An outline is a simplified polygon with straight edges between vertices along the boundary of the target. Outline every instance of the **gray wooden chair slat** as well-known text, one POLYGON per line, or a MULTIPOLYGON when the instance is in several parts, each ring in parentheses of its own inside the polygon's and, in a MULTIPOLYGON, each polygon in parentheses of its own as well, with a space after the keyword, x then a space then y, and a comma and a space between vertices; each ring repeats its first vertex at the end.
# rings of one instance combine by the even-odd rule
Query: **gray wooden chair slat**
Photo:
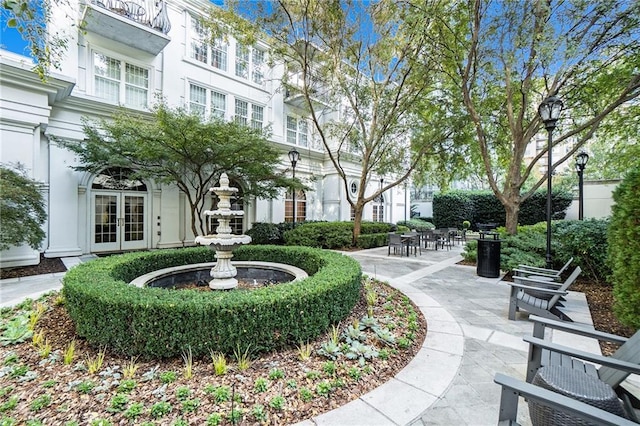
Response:
POLYGON ((542 286, 537 287, 528 283, 535 284, 534 280, 527 281, 527 285, 518 283, 507 283, 511 286, 510 293, 510 301, 508 315, 509 320, 515 320, 516 312, 521 309, 530 313, 546 318, 564 320, 562 319, 571 320, 556 308, 562 296, 566 295, 568 289, 575 281, 581 272, 581 268, 577 266, 568 278, 556 289, 550 289, 542 286), (527 290, 533 290, 540 294, 546 294, 550 296, 547 300, 527 293, 527 290))
MULTIPOLYGON (((634 335, 617 350, 611 357, 622 360, 634 362, 640 364, 640 331, 637 331, 634 335)), ((617 369, 605 366, 601 366, 598 372, 600 379, 605 382, 614 387, 618 386, 621 382, 625 380, 628 374, 617 369)))
POLYGON ((588 329, 583 326, 545 319, 533 315, 529 317, 534 323, 533 333, 535 337, 525 337, 524 340, 530 343, 527 371, 527 381, 530 382, 538 368, 547 365, 563 365, 582 370, 591 375, 595 375, 601 380, 616 389, 631 373, 640 374, 640 329, 631 338, 625 338, 588 329), (610 341, 623 342, 619 349, 610 357, 605 357, 554 344, 547 340, 543 340, 546 328, 562 330, 566 332, 610 341), (566 362, 564 357, 569 357, 573 359, 572 364, 566 362), (593 363, 600 364, 597 368, 593 363))
POLYGON ((518 398, 523 397, 528 400, 532 400, 548 407, 558 410, 576 418, 600 425, 619 426, 637 426, 637 423, 587 404, 560 394, 497 372, 493 381, 502 387, 498 421, 498 425, 517 425, 518 398))

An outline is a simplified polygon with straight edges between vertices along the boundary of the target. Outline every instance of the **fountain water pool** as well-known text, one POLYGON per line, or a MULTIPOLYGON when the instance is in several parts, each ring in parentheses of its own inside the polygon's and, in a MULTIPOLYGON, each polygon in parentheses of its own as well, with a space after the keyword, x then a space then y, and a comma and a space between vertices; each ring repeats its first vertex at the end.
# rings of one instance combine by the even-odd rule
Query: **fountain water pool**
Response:
MULTIPOLYGON (((205 280, 209 277, 211 268, 215 266, 215 262, 203 263, 179 266, 157 270, 138 277, 130 282, 130 284, 139 287, 150 287, 171 288, 179 286, 185 283, 190 283, 205 280)), ((262 284, 266 282, 277 283, 282 283, 302 280, 309 275, 303 270, 294 266, 279 263, 250 261, 241 261, 239 262, 234 262, 237 272, 237 278, 258 284, 262 284)))

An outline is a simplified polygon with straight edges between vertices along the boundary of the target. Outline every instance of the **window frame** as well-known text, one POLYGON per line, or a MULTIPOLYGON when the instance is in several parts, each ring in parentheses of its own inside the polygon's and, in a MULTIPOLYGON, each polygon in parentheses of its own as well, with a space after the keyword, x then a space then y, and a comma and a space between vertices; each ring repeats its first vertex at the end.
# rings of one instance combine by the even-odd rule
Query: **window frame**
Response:
POLYGON ((229 59, 229 44, 220 39, 216 39, 213 44, 209 42, 208 31, 196 16, 189 14, 190 18, 189 25, 187 29, 188 33, 188 58, 204 64, 221 71, 227 72, 229 59), (199 55, 204 57, 198 57, 199 55))
POLYGON ((193 81, 188 81, 187 98, 187 104, 190 112, 193 112, 192 107, 193 102, 191 97, 192 89, 193 87, 203 90, 205 93, 205 98, 204 103, 197 103, 203 107, 201 117, 217 117, 225 120, 227 113, 227 94, 198 83, 193 81), (214 95, 218 95, 222 97, 224 102, 224 110, 222 111, 218 108, 214 108, 214 95))
POLYGON ((261 130, 264 128, 264 124, 266 107, 260 104, 251 102, 241 98, 235 98, 234 103, 234 120, 238 123, 252 128, 261 130), (239 104, 244 104, 243 111, 246 114, 238 114, 238 108, 239 104), (260 115, 260 119, 256 118, 260 115))
POLYGON ((236 77, 252 82, 254 84, 262 86, 264 83, 265 70, 263 68, 265 62, 266 51, 254 46, 248 46, 236 41, 234 73, 236 77))
MULTIPOLYGON (((306 193, 302 190, 298 190, 296 193, 296 222, 305 221, 307 213, 307 197, 306 193)), ((290 190, 285 193, 284 220, 284 222, 293 222, 293 192, 290 190)))
POLYGON ((111 103, 133 109, 144 110, 149 108, 150 94, 152 86, 152 68, 145 64, 137 63, 105 51, 96 49, 91 49, 90 54, 91 54, 90 61, 91 64, 89 76, 91 83, 90 87, 92 95, 106 102, 111 103), (105 64, 109 61, 117 62, 119 75, 117 79, 108 75, 99 75, 97 71, 97 61, 98 57, 104 58, 105 64), (114 99, 99 95, 98 84, 98 79, 106 80, 118 84, 117 99, 114 99), (146 81, 146 87, 129 80, 128 77, 135 74, 129 72, 127 68, 132 68, 135 70, 141 70, 146 73, 143 77, 146 81), (129 92, 128 89, 139 89, 145 93, 144 100, 142 104, 131 102, 131 95, 136 92, 129 92))
POLYGON ((285 123, 285 138, 287 143, 297 146, 308 148, 310 139, 309 128, 310 128, 308 119, 298 116, 287 113, 285 123), (295 130, 294 128, 289 127, 290 121, 294 121, 296 126, 295 130), (295 142, 293 142, 291 137, 290 132, 294 133, 295 137, 295 142), (303 123, 304 133, 301 129, 303 123))

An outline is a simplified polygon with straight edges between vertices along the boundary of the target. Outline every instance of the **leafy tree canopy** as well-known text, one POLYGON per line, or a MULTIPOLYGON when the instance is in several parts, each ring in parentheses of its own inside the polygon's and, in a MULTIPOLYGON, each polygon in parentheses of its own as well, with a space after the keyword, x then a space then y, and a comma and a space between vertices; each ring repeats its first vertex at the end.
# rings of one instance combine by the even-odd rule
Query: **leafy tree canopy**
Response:
POLYGON ((108 166, 126 167, 134 170, 134 177, 154 180, 159 183, 174 184, 185 194, 191 207, 192 230, 196 235, 208 232, 203 215, 209 189, 216 185, 221 173, 226 172, 231 178, 244 183, 243 192, 245 196, 276 197, 281 188, 300 187, 275 168, 281 159, 281 153, 267 138, 267 134, 261 129, 255 129, 232 121, 226 122, 218 119, 204 120, 198 115, 190 113, 181 108, 170 108, 160 101, 152 109, 151 116, 122 110, 115 114, 112 119, 95 122, 84 121, 85 140, 80 142, 60 140, 56 142, 76 153, 82 164, 74 168, 95 173, 108 166))
MULTIPOLYGON (((528 145, 539 137, 546 142, 546 134, 537 112, 538 105, 547 96, 558 95, 564 100, 565 108, 553 136, 553 147, 566 142, 571 148, 553 157, 553 168, 569 159, 602 128, 609 137, 638 134, 638 117, 624 126, 622 117, 633 115, 640 92, 640 3, 622 1, 550 1, 532 0, 513 2, 493 2, 482 0, 472 0, 468 2, 452 2, 433 24, 437 36, 430 41, 437 46, 442 84, 437 98, 425 99, 426 103, 437 101, 445 110, 434 120, 428 115, 424 117, 424 139, 427 143, 433 127, 444 127, 439 132, 444 133, 453 126, 456 137, 467 144, 463 150, 447 152, 454 163, 462 166, 451 169, 450 177, 464 176, 471 172, 463 165, 482 170, 492 189, 507 211, 507 230, 516 233, 519 205, 546 181, 546 173, 523 193, 523 185, 548 154, 546 143, 539 144, 533 158, 525 161, 525 153, 528 145)), ((414 14, 425 14, 420 2, 411 2, 415 5, 414 14)), ((424 168, 431 171, 436 167, 432 164, 424 168)), ((440 161, 448 162, 445 155, 440 161)))
POLYGON ((349 0, 304 0, 292 2, 252 2, 251 16, 254 26, 238 12, 240 2, 229 2, 229 9, 213 8, 208 24, 212 38, 223 36, 230 29, 235 36, 247 44, 264 37, 269 45, 273 62, 285 65, 283 89, 302 98, 317 137, 324 146, 326 154, 341 180, 347 199, 354 211, 354 238, 358 236, 364 206, 386 191, 405 181, 414 169, 420 157, 437 151, 443 136, 433 139, 430 144, 421 144, 411 153, 411 142, 416 124, 415 112, 419 100, 437 88, 430 58, 434 57, 428 35, 431 23, 440 12, 441 1, 422 2, 427 12, 420 16, 410 13, 413 6, 407 2, 384 0, 367 3, 349 0), (353 195, 347 190, 352 178, 359 182, 357 194, 353 195), (367 185, 373 179, 378 180, 382 175, 385 179, 382 187, 367 185))
POLYGON ((26 244, 35 250, 39 248, 46 235, 42 228, 47 218, 44 199, 40 189, 40 184, 27 176, 24 167, 20 165, 12 166, 0 165, 0 216, 0 251, 9 249, 11 247, 26 244))

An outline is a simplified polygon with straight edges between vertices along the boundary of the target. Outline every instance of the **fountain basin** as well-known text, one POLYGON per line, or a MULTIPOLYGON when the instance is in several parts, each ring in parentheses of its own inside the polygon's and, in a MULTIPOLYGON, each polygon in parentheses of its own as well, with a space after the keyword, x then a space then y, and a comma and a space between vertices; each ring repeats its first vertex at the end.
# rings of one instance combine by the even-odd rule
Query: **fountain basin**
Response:
MULTIPOLYGON (((132 280, 129 284, 138 287, 171 288, 189 282, 208 281, 211 277, 210 273, 216 262, 203 263, 188 265, 183 265, 162 269, 145 274, 132 280)), ((258 283, 270 282, 283 283, 287 282, 298 281, 308 277, 308 274, 303 270, 294 266, 279 263, 250 261, 238 261, 233 263, 237 270, 237 278, 241 280, 255 281, 258 283)))

